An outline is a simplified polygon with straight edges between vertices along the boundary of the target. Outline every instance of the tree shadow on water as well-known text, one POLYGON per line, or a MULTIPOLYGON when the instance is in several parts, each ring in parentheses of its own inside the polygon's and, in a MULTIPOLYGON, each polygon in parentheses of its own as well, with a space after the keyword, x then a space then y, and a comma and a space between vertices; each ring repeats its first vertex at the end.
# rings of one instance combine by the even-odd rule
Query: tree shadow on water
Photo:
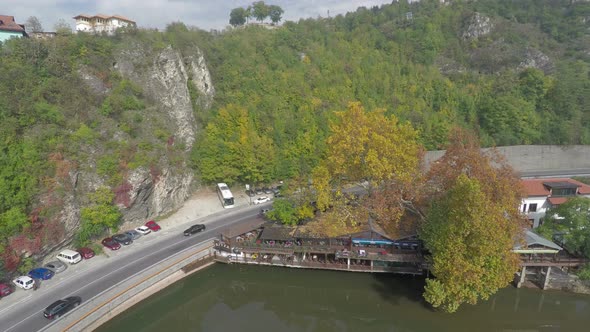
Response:
POLYGON ((373 275, 374 281, 372 285, 373 289, 379 294, 384 301, 397 305, 403 305, 402 300, 406 299, 419 304, 425 309, 432 311, 433 310, 432 306, 425 301, 422 295, 424 291, 425 281, 425 276, 417 276, 381 273, 377 273, 373 275))

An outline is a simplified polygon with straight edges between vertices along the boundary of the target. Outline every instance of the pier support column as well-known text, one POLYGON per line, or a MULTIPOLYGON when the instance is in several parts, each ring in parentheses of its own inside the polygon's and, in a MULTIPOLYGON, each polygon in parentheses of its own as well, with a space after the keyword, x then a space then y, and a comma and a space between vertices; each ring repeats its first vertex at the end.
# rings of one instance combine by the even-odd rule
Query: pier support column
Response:
POLYGON ((350 258, 348 258, 347 261, 347 269, 350 269, 350 258))
POLYGON ((373 271, 373 260, 370 260, 370 263, 371 271, 373 271))
POLYGON ((547 271, 545 275, 545 278, 543 286, 543 290, 545 290, 547 287, 549 283, 550 274, 551 270, 551 266, 548 266, 547 269, 547 271))
POLYGON ((517 288, 520 288, 524 282, 526 277, 526 266, 523 266, 521 271, 519 280, 517 284, 517 288))

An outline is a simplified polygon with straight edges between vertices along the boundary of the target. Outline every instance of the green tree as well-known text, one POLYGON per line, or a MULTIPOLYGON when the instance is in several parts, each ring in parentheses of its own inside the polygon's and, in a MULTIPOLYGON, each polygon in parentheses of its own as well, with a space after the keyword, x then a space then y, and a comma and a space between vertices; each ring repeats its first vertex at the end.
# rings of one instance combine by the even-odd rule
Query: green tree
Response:
POLYGON ((90 205, 86 206, 81 209, 81 226, 78 232, 76 239, 78 245, 87 245, 91 239, 100 235, 106 231, 107 229, 116 230, 121 219, 122 215, 118 208, 113 205, 114 195, 112 191, 107 187, 100 187, 93 193, 89 194, 90 205))
POLYGON ((244 8, 240 7, 236 8, 234 8, 230 13, 230 18, 229 22, 233 27, 244 25, 249 15, 248 11, 244 8))
POLYGON ((256 18, 258 21, 262 22, 265 18, 269 16, 269 6, 266 5, 264 1, 257 1, 252 4, 252 16, 256 18))
POLYGON ((536 231, 543 236, 549 239, 555 238, 560 240, 567 249, 590 258, 590 198, 582 197, 573 197, 568 199, 565 203, 561 204, 548 212, 544 222, 536 231))
POLYGON ((297 210, 294 204, 290 201, 286 199, 276 199, 273 204, 273 209, 267 212, 267 217, 272 220, 279 221, 284 224, 292 226, 296 225, 299 220, 297 214, 297 210))
POLYGON ((283 9, 279 6, 275 5, 270 5, 268 8, 268 10, 269 16, 274 25, 275 24, 282 20, 282 14, 284 13, 283 9))
POLYGON ((431 254, 431 270, 435 278, 426 279, 424 298, 434 306, 448 312, 455 312, 462 303, 476 304, 479 299, 486 300, 500 288, 507 286, 512 281, 519 264, 518 257, 512 250, 514 243, 514 233, 513 221, 506 217, 502 207, 488 197, 477 180, 461 174, 448 192, 438 199, 434 200, 427 216, 427 221, 421 229, 420 235, 431 254))

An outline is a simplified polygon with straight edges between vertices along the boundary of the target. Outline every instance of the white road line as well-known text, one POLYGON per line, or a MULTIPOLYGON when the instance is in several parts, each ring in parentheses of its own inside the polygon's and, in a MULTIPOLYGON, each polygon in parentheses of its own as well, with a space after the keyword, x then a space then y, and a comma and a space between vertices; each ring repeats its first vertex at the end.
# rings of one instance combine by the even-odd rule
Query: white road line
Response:
MULTIPOLYGON (((92 300, 133 277, 158 264, 160 264, 160 260, 154 264, 143 270, 132 275, 120 282, 110 287, 106 290, 96 295, 90 299, 84 302, 88 303, 92 300)), ((97 282, 112 274, 117 272, 122 269, 126 268, 126 265, 112 271, 105 275, 79 288, 70 294, 78 292, 84 288, 97 282)), ((142 259, 149 257, 168 249, 181 243, 191 240, 191 237, 187 237, 181 241, 177 242, 153 252, 141 258, 142 259)), ((207 231, 211 232, 221 228, 229 227, 238 222, 242 220, 252 218, 252 215, 248 215, 235 220, 229 225, 220 225, 212 228, 207 231)), ((7 332, 11 330, 25 321, 38 314, 38 312, 35 312, 5 330, 7 332)), ((174 254, 174 256, 178 255, 187 251, 190 249, 194 248, 194 245, 179 252, 174 254)), ((55 321, 38 331, 43 331, 51 326, 56 323, 55 321)), ((196 247, 204 242, 213 240, 215 236, 195 245, 196 247)), ((57 284, 51 287, 51 288, 55 287, 57 284)), ((23 301, 21 299, 19 303, 23 301)))

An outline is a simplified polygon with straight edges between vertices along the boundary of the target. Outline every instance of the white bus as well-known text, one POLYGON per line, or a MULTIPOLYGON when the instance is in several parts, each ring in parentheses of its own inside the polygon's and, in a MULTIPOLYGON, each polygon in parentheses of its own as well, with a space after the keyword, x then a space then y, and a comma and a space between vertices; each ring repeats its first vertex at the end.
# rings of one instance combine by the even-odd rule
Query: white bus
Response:
POLYGON ((217 192, 222 205, 225 208, 230 208, 234 207, 234 198, 228 186, 224 183, 218 183, 217 186, 217 192))

